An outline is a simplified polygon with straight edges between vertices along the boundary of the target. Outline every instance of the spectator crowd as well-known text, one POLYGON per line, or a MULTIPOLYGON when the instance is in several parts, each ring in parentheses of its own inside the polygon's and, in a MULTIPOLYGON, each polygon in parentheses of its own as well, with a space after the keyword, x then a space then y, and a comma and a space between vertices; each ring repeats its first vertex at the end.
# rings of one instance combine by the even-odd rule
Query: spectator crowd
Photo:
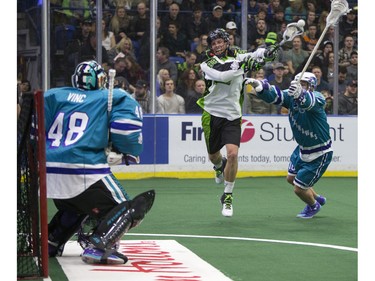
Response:
MULTIPOLYGON (((199 65, 205 58, 205 54, 209 47, 207 43, 208 32, 217 28, 224 28, 230 35, 231 45, 242 47, 241 36, 241 1, 220 0, 204 1, 192 0, 158 1, 158 9, 156 23, 157 34, 156 45, 156 61, 157 77, 152 78, 156 80, 156 93, 150 93, 150 1, 144 0, 127 1, 123 0, 103 0, 102 35, 102 46, 97 46, 94 1, 60 0, 50 7, 61 12, 60 21, 54 25, 72 26, 75 32, 73 36, 65 42, 63 56, 65 82, 69 83, 75 66, 82 61, 96 59, 97 48, 102 52, 102 64, 106 71, 112 68, 117 70, 115 87, 120 87, 126 90, 139 100, 145 113, 200 113, 201 109, 194 103, 205 91, 205 85, 199 65), (151 105, 153 95, 157 96, 155 106, 151 105)), ((287 24, 303 19, 306 23, 303 34, 294 38, 292 42, 284 45, 276 61, 266 64, 261 70, 247 74, 257 79, 268 79, 270 84, 277 85, 284 89, 288 87, 295 74, 301 71, 324 29, 331 4, 330 0, 249 0, 248 4, 247 29, 247 49, 252 52, 259 47, 280 42, 287 24)), ((357 1, 348 1, 352 10, 339 21, 339 53, 334 53, 334 26, 329 29, 311 62, 307 70, 312 72, 316 75, 318 82, 317 90, 326 96, 327 103, 326 110, 328 114, 333 114, 334 80, 334 59, 338 56, 339 65, 337 70, 339 82, 338 92, 339 114, 357 114, 358 56, 357 1)), ((244 113, 261 114, 284 114, 283 108, 271 107, 249 93, 254 90, 246 87, 244 113)))

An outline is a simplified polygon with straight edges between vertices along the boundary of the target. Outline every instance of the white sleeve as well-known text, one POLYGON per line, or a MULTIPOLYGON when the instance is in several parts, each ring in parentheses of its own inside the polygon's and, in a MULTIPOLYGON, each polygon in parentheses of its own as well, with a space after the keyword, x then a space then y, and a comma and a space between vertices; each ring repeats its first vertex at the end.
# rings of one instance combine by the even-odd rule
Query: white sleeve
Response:
POLYGON ((245 54, 239 54, 237 55, 237 59, 240 61, 245 61, 249 59, 250 57, 258 60, 262 60, 264 58, 264 54, 266 50, 265 48, 259 48, 253 52, 243 53, 245 54))
POLYGON ((240 65, 238 61, 233 61, 231 67, 231 69, 223 71, 217 70, 212 68, 208 66, 205 62, 200 65, 203 72, 205 76, 205 79, 214 81, 227 82, 231 81, 234 77, 239 76, 244 74, 244 70, 240 67, 240 65))

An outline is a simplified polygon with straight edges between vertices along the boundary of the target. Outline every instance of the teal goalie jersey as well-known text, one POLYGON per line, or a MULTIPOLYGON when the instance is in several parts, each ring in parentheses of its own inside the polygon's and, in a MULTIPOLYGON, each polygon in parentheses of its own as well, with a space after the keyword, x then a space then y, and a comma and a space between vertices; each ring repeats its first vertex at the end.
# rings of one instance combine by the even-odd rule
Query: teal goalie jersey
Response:
POLYGON ((106 157, 105 150, 109 142, 120 152, 137 156, 141 153, 143 148, 142 137, 142 111, 140 105, 125 91, 118 89, 114 89, 112 110, 108 112, 108 89, 86 91, 69 87, 49 89, 44 95, 46 139, 47 194, 49 198, 72 198, 83 192, 92 184, 111 173, 106 157))

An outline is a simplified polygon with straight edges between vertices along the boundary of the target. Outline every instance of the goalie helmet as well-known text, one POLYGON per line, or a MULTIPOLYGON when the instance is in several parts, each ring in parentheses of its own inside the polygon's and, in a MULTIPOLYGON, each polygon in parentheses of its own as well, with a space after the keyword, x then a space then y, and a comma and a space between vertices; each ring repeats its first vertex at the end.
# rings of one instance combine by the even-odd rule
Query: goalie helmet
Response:
POLYGON ((72 83, 73 87, 85 90, 94 90, 101 89, 105 87, 106 79, 106 74, 103 68, 97 62, 92 60, 93 61, 86 61, 78 64, 72 76, 72 83))
POLYGON ((212 43, 212 42, 217 39, 221 38, 223 39, 225 43, 229 43, 229 34, 222 28, 218 28, 213 31, 211 31, 208 35, 207 42, 210 47, 212 43))
POLYGON ((297 74, 294 79, 294 81, 304 81, 308 83, 310 88, 313 90, 314 90, 317 85, 317 81, 316 77, 313 73, 309 72, 305 72, 300 80, 301 73, 297 74))

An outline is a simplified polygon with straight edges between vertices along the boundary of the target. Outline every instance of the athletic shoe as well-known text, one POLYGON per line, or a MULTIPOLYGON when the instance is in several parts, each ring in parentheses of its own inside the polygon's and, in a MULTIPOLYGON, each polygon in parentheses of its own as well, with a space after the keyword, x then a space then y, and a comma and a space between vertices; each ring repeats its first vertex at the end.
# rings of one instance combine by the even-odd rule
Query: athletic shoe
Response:
POLYGON ((222 159, 222 166, 220 168, 216 168, 214 165, 213 169, 215 170, 215 182, 218 184, 222 183, 224 180, 224 171, 227 161, 227 160, 224 156, 222 159))
POLYGON ((317 203, 318 201, 321 206, 325 205, 326 201, 326 198, 320 195, 318 196, 320 197, 316 198, 317 203))
POLYGON ((233 204, 232 206, 233 198, 232 193, 224 193, 221 197, 220 201, 223 207, 222 210, 222 215, 226 217, 231 217, 233 214, 233 204))
POLYGON ((97 248, 86 248, 83 252, 81 256, 82 261, 89 264, 125 264, 128 260, 128 258, 124 255, 114 250, 113 249, 114 252, 110 254, 107 258, 103 258, 105 251, 97 248))
POLYGON ((317 203, 312 207, 308 205, 297 215, 298 218, 309 219, 316 215, 320 210, 321 206, 319 202, 315 202, 317 203))

